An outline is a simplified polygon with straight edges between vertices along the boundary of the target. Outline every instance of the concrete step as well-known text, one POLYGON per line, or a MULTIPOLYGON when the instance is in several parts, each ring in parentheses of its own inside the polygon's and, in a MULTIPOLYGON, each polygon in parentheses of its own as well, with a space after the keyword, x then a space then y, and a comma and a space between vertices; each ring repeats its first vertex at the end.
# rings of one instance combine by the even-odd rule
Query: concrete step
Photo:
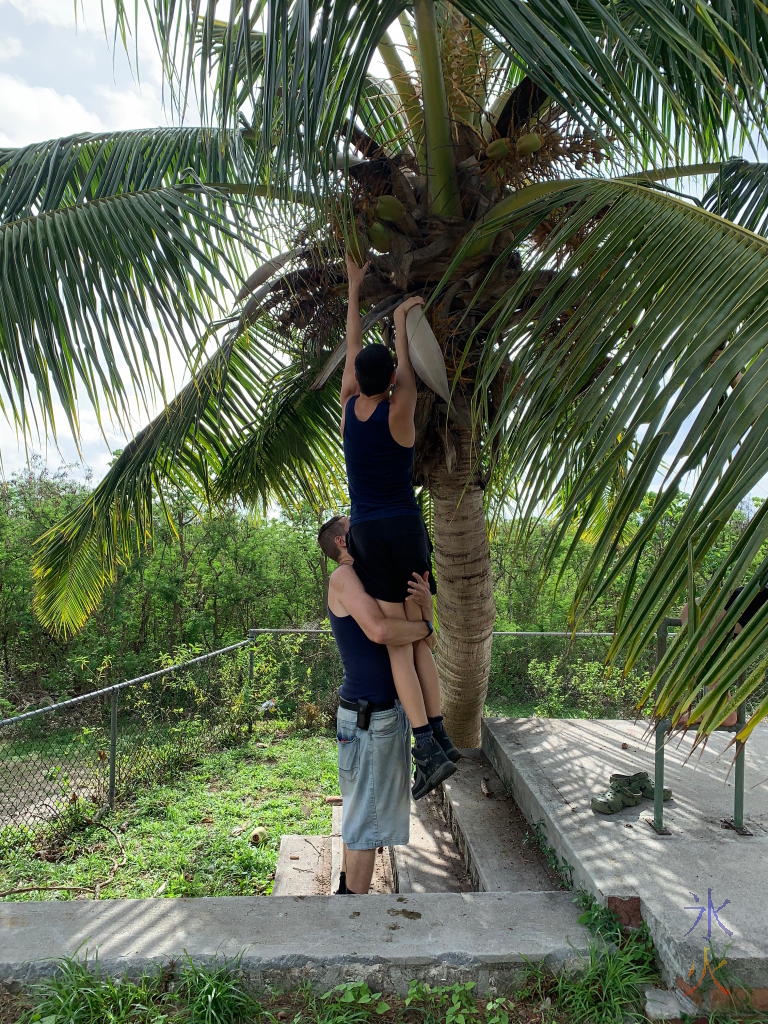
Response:
POLYGON ((528 841, 529 829, 513 800, 507 794, 503 783, 482 750, 466 750, 456 773, 442 784, 442 797, 444 814, 460 849, 474 890, 492 892, 545 892, 561 888, 548 871, 537 847, 528 841))
POLYGON ((465 870, 460 851, 442 813, 440 794, 432 793, 418 801, 411 801, 410 840, 408 846, 399 846, 390 848, 395 888, 396 892, 467 892, 474 888, 465 870))
POLYGON ((374 988, 405 993, 413 980, 438 984, 476 982, 479 995, 513 989, 523 981, 533 963, 555 971, 585 963, 590 937, 577 920, 578 912, 570 893, 414 893, 345 898, 327 897, 244 897, 124 900, 81 900, 0 903, 0 984, 28 984, 56 973, 62 957, 98 959, 99 970, 107 975, 137 977, 184 956, 209 966, 218 960, 237 958, 238 970, 259 989, 271 986, 284 990, 306 982, 322 992, 344 981, 367 981, 374 988))
POLYGON ((343 809, 341 803, 333 805, 332 814, 331 846, 330 883, 330 892, 334 892, 338 888, 339 876, 342 866, 343 856, 342 823, 342 815, 343 809))
POLYGON ((284 835, 281 840, 279 855, 272 892, 272 896, 305 896, 316 895, 319 891, 330 892, 331 836, 284 835))

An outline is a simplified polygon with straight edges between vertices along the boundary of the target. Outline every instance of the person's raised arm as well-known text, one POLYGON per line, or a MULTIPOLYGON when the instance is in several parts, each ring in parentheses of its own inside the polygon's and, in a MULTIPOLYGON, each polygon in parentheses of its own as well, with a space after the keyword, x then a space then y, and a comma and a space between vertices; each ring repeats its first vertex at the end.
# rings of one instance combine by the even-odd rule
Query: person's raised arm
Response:
POLYGON ((368 638, 375 643, 397 646, 413 644, 431 635, 433 629, 423 620, 410 620, 385 616, 375 599, 366 593, 352 566, 345 566, 342 571, 338 570, 331 576, 334 589, 334 602, 339 604, 352 616, 368 638))
POLYGON ((413 445, 415 437, 414 417, 417 393, 415 374, 410 359, 406 326, 406 317, 409 311, 415 307, 423 305, 424 299, 418 295, 407 299, 396 308, 394 313, 395 333, 395 345, 397 357, 397 366, 394 391, 390 400, 390 429, 395 440, 402 445, 409 446, 413 445))
POLYGON ((341 388, 340 398, 343 418, 344 408, 348 399, 360 392, 354 370, 355 360, 362 347, 362 329, 360 313, 360 294, 363 281, 369 266, 367 262, 362 267, 358 266, 348 253, 345 258, 348 280, 348 301, 346 323, 346 353, 341 388))

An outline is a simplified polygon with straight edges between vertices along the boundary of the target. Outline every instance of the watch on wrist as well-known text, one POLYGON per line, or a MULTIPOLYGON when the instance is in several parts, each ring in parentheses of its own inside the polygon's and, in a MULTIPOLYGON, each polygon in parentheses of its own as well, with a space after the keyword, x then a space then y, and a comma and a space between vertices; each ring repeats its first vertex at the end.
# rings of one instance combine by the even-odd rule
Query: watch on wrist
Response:
POLYGON ((428 629, 428 633, 424 639, 426 639, 433 634, 434 630, 433 624, 431 620, 424 619, 423 621, 426 625, 428 629))

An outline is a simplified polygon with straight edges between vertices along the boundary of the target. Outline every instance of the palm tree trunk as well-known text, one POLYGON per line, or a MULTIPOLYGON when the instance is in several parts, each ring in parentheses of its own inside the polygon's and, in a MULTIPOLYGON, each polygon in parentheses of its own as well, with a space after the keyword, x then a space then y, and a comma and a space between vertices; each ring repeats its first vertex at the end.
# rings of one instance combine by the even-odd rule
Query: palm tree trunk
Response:
POLYGON ((469 430, 459 429, 452 434, 456 447, 456 462, 452 469, 444 467, 430 474, 429 487, 434 503, 434 526, 435 566, 439 585, 437 603, 440 630, 436 654, 446 723, 455 743, 462 748, 480 746, 480 727, 489 674, 492 634, 495 615, 492 587, 490 553, 485 520, 481 472, 469 430))

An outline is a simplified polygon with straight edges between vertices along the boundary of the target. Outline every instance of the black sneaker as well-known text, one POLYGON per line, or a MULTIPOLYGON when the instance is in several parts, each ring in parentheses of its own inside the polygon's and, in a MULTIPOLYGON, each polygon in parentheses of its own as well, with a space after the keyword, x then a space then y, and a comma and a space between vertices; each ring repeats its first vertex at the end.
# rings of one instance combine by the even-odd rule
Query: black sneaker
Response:
POLYGON ((450 761, 456 763, 461 759, 462 755, 458 748, 454 744, 447 732, 444 726, 438 726, 432 729, 434 737, 450 761))
POLYGON ((435 788, 456 771, 456 767, 433 736, 428 744, 413 746, 412 753, 415 767, 412 794, 414 800, 420 799, 435 788))

